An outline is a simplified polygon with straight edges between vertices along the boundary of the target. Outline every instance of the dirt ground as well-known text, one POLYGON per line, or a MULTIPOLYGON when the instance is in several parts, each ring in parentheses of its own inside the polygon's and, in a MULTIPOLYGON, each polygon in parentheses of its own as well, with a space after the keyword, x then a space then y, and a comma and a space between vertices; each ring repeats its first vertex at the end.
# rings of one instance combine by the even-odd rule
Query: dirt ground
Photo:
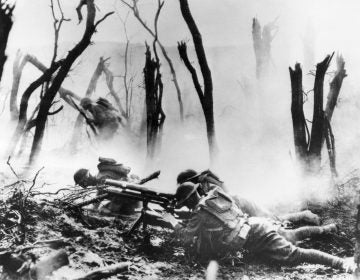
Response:
MULTIPOLYGON (((66 211, 60 207, 54 207, 43 201, 24 195, 23 189, 24 183, 17 186, 12 186, 7 198, 0 204, 2 208, 1 214, 2 224, 0 232, 1 238, 1 247, 0 254, 5 251, 20 252, 35 263, 40 259, 44 259, 52 252, 61 248, 65 250, 69 258, 70 263, 54 272, 48 279, 75 279, 94 269, 121 262, 131 262, 128 271, 104 279, 205 279, 207 263, 200 263, 185 251, 173 238, 171 230, 155 227, 149 227, 148 235, 144 236, 142 231, 138 230, 131 236, 124 235, 136 219, 136 217, 124 216, 120 217, 100 216, 91 211, 87 212, 66 211), (23 227, 15 226, 10 232, 9 227, 4 224, 14 222, 10 213, 15 209, 27 212, 23 227), (18 250, 37 241, 47 240, 58 239, 62 240, 61 244, 55 248, 50 246, 42 246, 24 251, 18 250), (18 208, 21 204, 23 209, 18 208)), ((323 223, 336 222, 340 225, 340 234, 332 234, 311 240, 306 240, 299 246, 316 248, 343 257, 352 257, 354 249, 354 233, 356 210, 357 188, 359 181, 359 177, 353 177, 344 183, 336 186, 338 194, 333 200, 321 204, 312 202, 307 204, 309 209, 320 215, 323 223)), ((352 279, 351 275, 319 265, 303 265, 295 267, 289 267, 263 264, 254 259, 245 258, 240 254, 235 256, 229 256, 219 261, 218 279, 330 279, 352 279)), ((5 272, 4 266, 0 279, 30 279, 27 275, 17 276, 5 272)))

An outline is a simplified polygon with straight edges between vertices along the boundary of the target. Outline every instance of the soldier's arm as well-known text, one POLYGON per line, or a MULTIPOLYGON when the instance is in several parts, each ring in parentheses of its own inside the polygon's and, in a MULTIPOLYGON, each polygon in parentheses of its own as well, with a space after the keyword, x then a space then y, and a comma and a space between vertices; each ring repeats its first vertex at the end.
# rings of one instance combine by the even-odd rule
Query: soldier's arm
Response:
POLYGON ((180 241, 186 245, 189 244, 193 243, 195 238, 198 234, 203 225, 203 219, 202 215, 198 213, 194 213, 190 219, 189 219, 185 225, 183 224, 178 223, 174 228, 175 233, 177 237, 180 241))

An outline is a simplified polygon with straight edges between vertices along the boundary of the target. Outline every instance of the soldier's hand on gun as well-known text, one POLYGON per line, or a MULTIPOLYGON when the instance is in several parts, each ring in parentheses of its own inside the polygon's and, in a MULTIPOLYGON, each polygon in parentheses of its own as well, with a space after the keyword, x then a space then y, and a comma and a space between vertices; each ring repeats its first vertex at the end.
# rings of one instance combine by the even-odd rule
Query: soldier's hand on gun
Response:
POLYGON ((174 229, 175 227, 179 222, 173 215, 169 213, 165 213, 162 217, 163 219, 164 220, 170 224, 171 224, 171 225, 174 229))

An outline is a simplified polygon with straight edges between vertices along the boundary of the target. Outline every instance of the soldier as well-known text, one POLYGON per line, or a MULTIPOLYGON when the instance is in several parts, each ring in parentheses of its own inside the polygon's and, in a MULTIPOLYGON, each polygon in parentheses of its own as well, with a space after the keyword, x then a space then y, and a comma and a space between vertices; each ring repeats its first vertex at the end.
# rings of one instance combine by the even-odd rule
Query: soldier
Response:
MULTIPOLYGON (((177 220, 170 214, 165 214, 163 218, 173 227, 178 238, 186 245, 194 245, 199 256, 207 256, 211 258, 216 258, 220 257, 226 253, 237 251, 244 249, 259 256, 265 260, 278 262, 280 264, 293 265, 297 265, 304 262, 329 266, 338 269, 344 269, 348 272, 352 272, 355 268, 354 262, 337 257, 318 250, 299 248, 292 243, 297 240, 308 237, 309 229, 303 230, 300 228, 296 230, 279 230, 279 226, 272 219, 257 217, 247 217, 236 204, 234 200, 227 194, 218 188, 211 191, 204 197, 201 197, 197 191, 198 184, 187 182, 180 185, 176 191, 177 207, 180 208, 185 206, 193 211, 190 220, 184 225, 179 224, 177 220)), ((327 233, 333 231, 333 226, 314 226, 306 228, 312 228, 313 232, 320 234, 327 233)))
POLYGON ((99 98, 95 104, 91 100, 90 98, 83 98, 80 103, 80 104, 84 110, 89 112, 91 116, 90 115, 89 119, 95 126, 98 129, 100 138, 106 140, 114 136, 120 124, 123 124, 123 121, 119 113, 111 104, 107 99, 103 98, 99 98))
MULTIPOLYGON (((250 217, 254 216, 259 217, 266 217, 271 218, 278 221, 287 223, 288 222, 294 223, 303 222, 310 224, 319 225, 320 223, 320 218, 315 214, 308 210, 293 213, 289 213, 277 216, 267 209, 246 198, 238 196, 232 196, 236 203, 239 208, 250 217)), ((198 193, 202 196, 206 195, 210 191, 216 188, 220 188, 225 191, 227 191, 224 182, 219 179, 219 177, 209 170, 206 170, 200 173, 199 173, 192 169, 187 169, 187 170, 180 172, 177 178, 177 182, 178 186, 185 182, 191 182, 199 185, 197 189, 198 193)))
MULTIPOLYGON (((139 177, 135 175, 129 175, 131 168, 117 162, 113 159, 100 157, 99 160, 98 169, 98 173, 96 176, 92 175, 88 169, 79 169, 74 175, 74 180, 76 184, 84 188, 91 186, 101 185, 105 179, 111 179, 124 181, 133 182, 139 181, 139 177)), ((133 200, 129 200, 125 198, 113 197, 115 198, 111 198, 110 203, 101 208, 101 212, 105 213, 124 214, 133 213, 135 209, 141 207, 141 202, 133 200)), ((100 202, 94 205, 95 209, 99 208, 100 202)), ((101 189, 96 195, 102 195, 101 189)))

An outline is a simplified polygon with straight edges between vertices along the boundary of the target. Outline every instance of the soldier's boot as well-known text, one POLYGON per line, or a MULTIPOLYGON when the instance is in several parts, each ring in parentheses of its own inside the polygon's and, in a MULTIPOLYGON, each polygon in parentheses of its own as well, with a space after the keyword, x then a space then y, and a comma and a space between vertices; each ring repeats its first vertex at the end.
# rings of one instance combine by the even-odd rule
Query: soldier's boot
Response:
POLYGON ((343 259, 318 250, 312 249, 297 248, 296 253, 291 256, 291 260, 289 260, 293 265, 299 264, 305 262, 315 264, 320 264, 328 266, 334 268, 344 270, 348 273, 353 273, 356 268, 356 264, 352 258, 343 259))
POLYGON ((320 225, 320 220, 319 216, 313 213, 309 210, 305 210, 299 212, 291 213, 279 216, 280 219, 284 221, 289 221, 293 223, 301 222, 301 221, 305 222, 309 224, 316 225, 320 225))
POLYGON ((304 239, 318 235, 338 232, 338 228, 336 224, 328 224, 330 225, 320 226, 308 226, 302 227, 295 229, 288 229, 280 228, 277 232, 289 241, 294 244, 298 241, 304 240, 304 239))

